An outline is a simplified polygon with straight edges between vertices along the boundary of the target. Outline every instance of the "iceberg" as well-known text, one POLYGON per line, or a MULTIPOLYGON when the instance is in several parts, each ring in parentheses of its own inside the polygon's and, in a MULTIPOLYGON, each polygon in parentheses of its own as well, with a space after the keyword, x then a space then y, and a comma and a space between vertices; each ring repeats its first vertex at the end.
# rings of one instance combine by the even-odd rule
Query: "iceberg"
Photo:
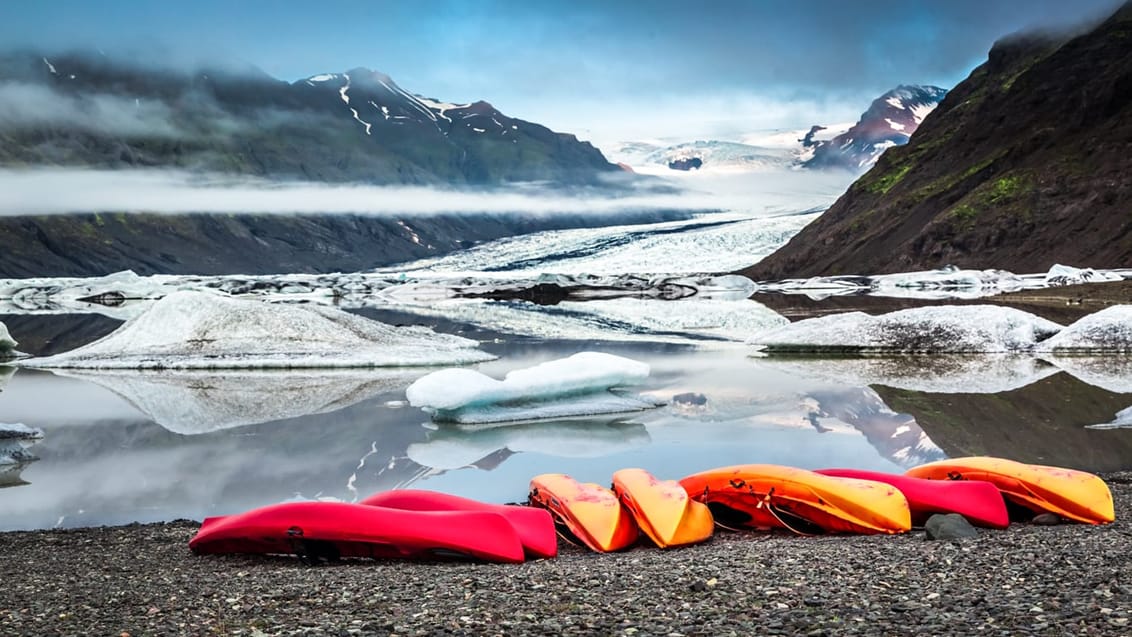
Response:
MULTIPOLYGON (((14 473, 17 479, 19 470, 23 465, 39 459, 26 450, 43 438, 44 434, 41 429, 27 426, 21 423, 0 423, 0 474, 14 473), (14 469, 8 465, 17 465, 14 469)), ((0 477, 0 486, 9 486, 4 480, 0 477)), ((11 484, 23 484, 23 482, 14 482, 11 484)))
POLYGON ((410 405, 423 408, 437 422, 476 424, 627 412, 654 408, 661 404, 650 398, 611 392, 616 387, 639 384, 646 380, 651 369, 648 364, 601 352, 582 352, 567 358, 545 362, 526 369, 513 370, 501 381, 471 369, 445 369, 426 375, 410 385, 406 392, 410 405))
POLYGON ((15 357, 15 348, 18 343, 12 338, 3 322, 0 322, 0 361, 6 360, 15 357))
POLYGON ((644 425, 630 422, 583 419, 544 423, 511 425, 471 430, 446 426, 430 433, 427 441, 409 444, 406 453, 408 458, 420 465, 438 470, 454 470, 472 466, 493 469, 492 465, 484 466, 484 461, 501 451, 509 453, 538 453, 554 457, 587 458, 601 457, 628 451, 648 445, 651 439, 644 425))
POLYGON ((754 337, 747 342, 759 346, 766 352, 875 354, 882 353, 975 353, 1024 352, 1061 331, 1062 326, 1047 320, 1013 308, 987 305, 973 306, 936 306, 907 309, 874 316, 859 312, 843 313, 802 320, 754 337))
POLYGON ((1115 305, 1083 317, 1063 329, 1056 335, 1038 345, 1037 349, 1043 352, 1093 354, 1097 353, 1120 354, 1132 353, 1132 305, 1115 305))
POLYGON ((1110 282, 1119 281, 1125 278, 1122 274, 1123 270, 1097 270, 1090 268, 1079 268, 1058 264, 1054 264, 1046 274, 1045 281, 1047 285, 1052 286, 1070 285, 1093 282, 1110 282))
POLYGON ((183 435, 195 435, 237 427, 336 411, 383 393, 401 390, 421 372, 407 369, 386 369, 312 370, 253 370, 220 372, 197 370, 130 370, 70 371, 59 375, 82 379, 107 388, 121 396, 149 419, 171 432, 183 435))
POLYGON ((1086 429, 1101 430, 1111 429, 1132 428, 1132 406, 1121 411, 1117 412, 1113 421, 1107 423, 1088 425, 1085 426, 1086 429))
POLYGON ((19 361, 22 366, 44 368, 128 369, 218 369, 380 367, 466 364, 495 358, 475 348, 476 341, 437 333, 423 327, 394 327, 333 308, 309 305, 270 304, 262 301, 235 299, 216 293, 181 291, 168 295, 106 337, 72 351, 53 356, 19 361))
POLYGON ((756 359, 759 365, 784 372, 799 378, 860 387, 879 385, 911 391, 930 393, 968 393, 993 394, 1019 389, 1059 372, 1058 367, 1033 357, 1011 354, 972 355, 957 354, 925 356, 875 356, 851 358, 799 358, 769 357, 756 359))

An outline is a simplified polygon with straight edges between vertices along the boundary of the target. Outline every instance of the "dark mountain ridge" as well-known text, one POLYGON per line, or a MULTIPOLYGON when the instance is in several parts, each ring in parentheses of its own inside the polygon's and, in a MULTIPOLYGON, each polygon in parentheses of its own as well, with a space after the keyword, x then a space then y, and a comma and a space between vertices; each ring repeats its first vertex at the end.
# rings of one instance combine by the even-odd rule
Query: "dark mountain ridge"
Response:
POLYGON ((597 149, 571 135, 554 132, 541 125, 505 116, 485 101, 451 105, 406 92, 385 74, 360 68, 288 83, 255 71, 205 70, 189 72, 130 64, 95 54, 42 55, 19 51, 0 58, 0 166, 46 165, 118 168, 155 166, 285 179, 382 184, 496 184, 519 181, 545 181, 564 184, 595 183, 602 174, 619 171, 597 149))
POLYGON ((827 211, 773 255, 741 273, 757 280, 848 274, 876 274, 936 268, 950 264, 966 268, 1000 268, 1018 272, 1043 272, 1055 263, 1106 268, 1132 265, 1132 137, 1132 2, 1089 32, 1069 38, 1038 34, 1012 36, 994 44, 987 61, 950 92, 904 146, 892 148, 827 211))

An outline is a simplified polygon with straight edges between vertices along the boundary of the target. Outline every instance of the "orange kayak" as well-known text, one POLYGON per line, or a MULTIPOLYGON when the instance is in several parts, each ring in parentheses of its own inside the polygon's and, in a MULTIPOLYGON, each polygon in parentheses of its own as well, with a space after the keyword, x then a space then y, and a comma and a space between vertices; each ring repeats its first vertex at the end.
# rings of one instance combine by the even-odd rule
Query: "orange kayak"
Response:
POLYGON ((671 480, 660 481, 647 471, 637 468, 621 469, 614 473, 612 484, 614 492, 624 507, 630 511, 638 526, 658 547, 665 548, 699 543, 710 538, 714 527, 713 515, 705 504, 692 500, 678 482, 671 480))
POLYGON ((612 491, 594 483, 580 483, 570 476, 563 474, 542 474, 531 478, 529 500, 532 505, 545 508, 580 541, 596 552, 609 552, 624 549, 636 542, 639 532, 632 515, 623 508, 617 497, 612 491))
POLYGON ((760 529, 782 528, 802 534, 833 533, 854 533, 858 534, 901 533, 911 529, 911 513, 905 496, 893 486, 873 481, 824 476, 804 469, 766 464, 752 464, 717 468, 691 475, 679 481, 691 498, 711 505, 718 522, 760 529))
POLYGON ((1114 521, 1115 517, 1113 498, 1108 487, 1097 475, 1072 469, 1028 464, 995 457, 965 457, 937 461, 909 469, 905 475, 921 478, 934 479, 978 480, 992 482, 1008 500, 1038 513, 1053 513, 1066 519, 1089 524, 1102 524, 1114 521))

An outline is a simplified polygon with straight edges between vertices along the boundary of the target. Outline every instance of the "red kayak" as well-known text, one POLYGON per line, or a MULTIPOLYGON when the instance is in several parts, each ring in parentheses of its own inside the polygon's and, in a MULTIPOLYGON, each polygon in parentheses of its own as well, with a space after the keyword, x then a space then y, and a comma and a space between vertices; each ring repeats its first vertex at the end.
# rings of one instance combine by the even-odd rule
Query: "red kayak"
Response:
POLYGON ((380 492, 362 500, 359 504, 415 511, 484 511, 498 513, 508 520, 518 534, 528 558, 533 559, 553 558, 557 555, 558 543, 553 519, 548 510, 527 506, 493 504, 433 491, 405 489, 380 492))
POLYGON ((470 558, 494 562, 520 563, 524 561, 523 545, 512 524, 502 515, 488 511, 414 511, 338 502, 307 501, 283 503, 259 508, 237 515, 208 518, 189 543, 190 550, 198 554, 247 553, 266 554, 294 554, 309 562, 347 557, 427 559, 450 558, 470 558))
POLYGON ((963 515, 972 525, 1000 529, 1009 527, 1009 517, 1005 502, 999 489, 991 483, 980 481, 945 481, 916 478, 895 474, 853 469, 823 469, 815 472, 828 476, 860 479, 881 482, 895 487, 905 495, 911 511, 913 524, 920 527, 934 513, 957 513, 963 515))

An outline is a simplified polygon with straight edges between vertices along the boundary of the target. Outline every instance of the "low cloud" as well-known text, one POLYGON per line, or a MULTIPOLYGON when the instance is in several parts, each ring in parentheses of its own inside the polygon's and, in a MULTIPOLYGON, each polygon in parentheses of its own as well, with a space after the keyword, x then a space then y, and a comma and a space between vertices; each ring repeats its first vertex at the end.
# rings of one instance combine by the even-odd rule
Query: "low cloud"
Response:
POLYGON ((686 210, 739 210, 771 214, 829 205, 851 181, 846 175, 789 170, 764 173, 681 175, 679 179, 618 179, 617 188, 586 188, 565 192, 536 184, 523 184, 487 190, 448 189, 411 186, 380 186, 302 182, 276 182, 242 177, 236 178, 168 170, 102 170, 43 168, 23 170, 0 170, 0 216, 109 212, 295 214, 326 214, 421 215, 451 213, 604 214, 651 209, 686 210))
POLYGON ((145 98, 134 98, 102 93, 69 94, 45 85, 19 82, 0 82, 0 131, 42 126, 64 126, 86 131, 130 137, 177 137, 182 134, 174 124, 173 114, 165 103, 145 98))

